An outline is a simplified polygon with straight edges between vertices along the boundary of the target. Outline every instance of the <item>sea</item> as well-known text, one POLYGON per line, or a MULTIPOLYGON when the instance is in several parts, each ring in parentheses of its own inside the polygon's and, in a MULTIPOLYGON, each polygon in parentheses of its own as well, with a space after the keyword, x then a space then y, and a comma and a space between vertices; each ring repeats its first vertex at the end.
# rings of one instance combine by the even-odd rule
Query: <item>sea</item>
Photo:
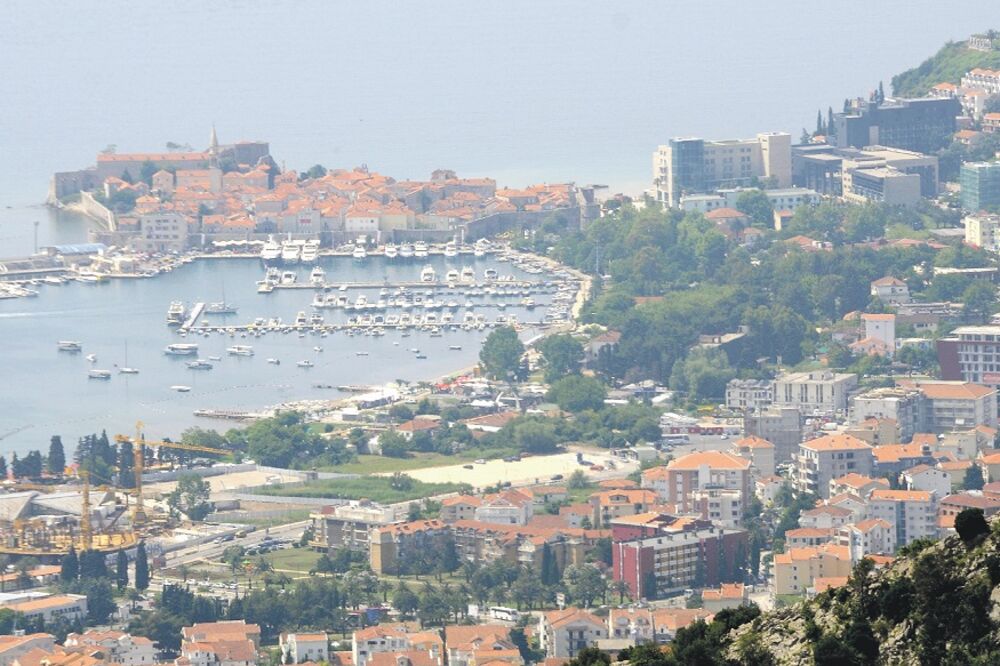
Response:
MULTIPOLYGON (((351 394, 328 386, 378 386, 399 380, 411 382, 430 380, 477 364, 481 343, 491 330, 444 330, 439 338, 426 331, 386 331, 385 336, 348 335, 340 330, 322 338, 319 334, 271 333, 258 337, 212 333, 204 337, 190 333, 183 337, 165 322, 171 301, 200 302, 226 301, 239 309, 233 315, 202 315, 198 325, 243 325, 261 317, 291 324, 300 311, 310 315, 314 289, 277 289, 269 294, 257 294, 255 281, 262 279, 265 270, 257 258, 200 259, 149 279, 114 279, 102 284, 70 283, 58 286, 41 285, 39 297, 0 301, 0 359, 4 396, 0 404, 0 451, 44 450, 51 435, 59 434, 70 447, 81 436, 106 429, 110 434, 134 432, 136 421, 143 421, 148 439, 177 438, 186 427, 195 426, 226 430, 238 423, 193 416, 196 409, 258 411, 287 401, 340 399, 351 394), (163 351, 171 343, 198 343, 198 356, 171 356, 163 351), (189 369, 187 361, 219 357, 210 371, 189 369), (225 350, 232 345, 252 345, 254 356, 233 356, 225 350), (57 341, 81 341, 81 353, 59 351, 57 341), (90 369, 110 370, 110 380, 90 379, 90 369), (139 374, 118 374, 117 367, 138 368, 139 374), (191 387, 188 393, 171 389, 178 385, 191 387), (311 361, 314 367, 298 367, 298 361, 311 361)), ((320 262, 329 283, 372 282, 375 288, 327 292, 348 295, 352 303, 362 292, 374 304, 382 283, 416 282, 427 264, 443 279, 449 269, 473 268, 480 283, 487 268, 495 268, 500 276, 538 282, 547 276, 526 273, 511 263, 463 255, 454 259, 438 255, 423 259, 324 257, 320 262)), ((457 302, 456 318, 461 323, 467 301, 489 321, 513 315, 525 323, 540 321, 552 295, 535 294, 536 308, 522 307, 522 296, 463 296, 463 287, 439 290, 436 300, 457 302), (508 304, 502 311, 492 306, 502 301, 508 304)), ((321 309, 326 324, 344 323, 352 311, 321 309)), ((283 268, 297 273, 299 282, 309 283, 310 266, 283 268)))
MULTIPOLYGON (((946 42, 995 26, 996 7, 980 0, 843 0, 835 4, 789 0, 695 0, 647 1, 513 0, 492 3, 439 0, 424 3, 236 0, 138 3, 127 0, 8 0, 0 18, 0 258, 24 256, 45 245, 86 241, 90 222, 43 206, 51 173, 87 167, 104 148, 120 152, 165 150, 167 142, 204 149, 214 124, 221 142, 264 139, 283 168, 365 166, 398 179, 426 179, 434 168, 453 168, 460 176, 496 178, 500 186, 569 181, 606 184, 612 192, 638 194, 649 185, 652 151, 671 136, 746 137, 764 131, 800 132, 814 126, 817 109, 839 108, 845 98, 866 94, 894 74, 922 62, 946 42)), ((137 418, 156 425, 158 435, 175 433, 186 421, 173 422, 211 394, 216 406, 261 404, 273 398, 308 397, 290 367, 223 368, 198 378, 196 390, 185 396, 160 394, 161 387, 179 381, 177 366, 158 356, 167 334, 160 321, 169 300, 207 298, 222 279, 249 314, 258 301, 245 295, 256 267, 231 262, 198 264, 161 279, 49 290, 36 301, 3 304, 0 310, 0 450, 40 447, 54 431, 70 437, 137 418), (54 340, 80 337, 103 358, 117 360, 129 340, 129 362, 145 366, 143 375, 100 386, 84 381, 82 361, 54 354, 54 340)), ((399 373, 429 376, 471 359, 436 353, 420 365, 382 339, 368 341, 384 353, 363 363, 350 357, 334 368, 343 383, 364 383, 399 373)), ((283 293, 271 300, 285 317, 302 304, 283 293)))

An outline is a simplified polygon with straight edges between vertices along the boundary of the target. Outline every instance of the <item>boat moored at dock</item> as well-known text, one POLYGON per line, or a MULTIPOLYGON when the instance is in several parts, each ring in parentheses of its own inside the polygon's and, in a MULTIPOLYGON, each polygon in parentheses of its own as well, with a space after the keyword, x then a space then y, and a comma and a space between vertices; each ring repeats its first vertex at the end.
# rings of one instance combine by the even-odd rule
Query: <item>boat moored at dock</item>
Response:
POLYGON ((166 355, 183 356, 188 356, 196 354, 198 350, 198 344, 194 343, 174 343, 166 346, 164 352, 166 355))

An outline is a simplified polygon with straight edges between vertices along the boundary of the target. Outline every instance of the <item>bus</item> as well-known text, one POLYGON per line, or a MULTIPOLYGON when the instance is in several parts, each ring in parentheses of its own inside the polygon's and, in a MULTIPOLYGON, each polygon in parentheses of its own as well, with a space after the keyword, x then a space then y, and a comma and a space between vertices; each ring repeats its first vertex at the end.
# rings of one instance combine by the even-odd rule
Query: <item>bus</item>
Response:
POLYGON ((494 619, 512 622, 517 622, 520 617, 519 611, 515 609, 506 607, 495 606, 488 609, 488 615, 494 619))

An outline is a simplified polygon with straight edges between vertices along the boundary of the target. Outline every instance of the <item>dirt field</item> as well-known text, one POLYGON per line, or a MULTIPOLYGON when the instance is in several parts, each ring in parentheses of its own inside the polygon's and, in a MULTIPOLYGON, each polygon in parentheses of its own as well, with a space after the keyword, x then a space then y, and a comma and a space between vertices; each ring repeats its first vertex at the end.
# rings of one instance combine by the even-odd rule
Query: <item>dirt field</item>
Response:
POLYGON ((603 472, 591 472, 587 466, 577 464, 576 453, 565 453, 556 455, 531 457, 515 462, 505 462, 501 460, 492 460, 482 464, 468 463, 473 469, 467 469, 461 465, 456 465, 407 471, 408 475, 421 481, 430 482, 462 482, 471 484, 477 489, 508 480, 513 485, 525 485, 550 482, 553 475, 562 475, 566 480, 577 468, 585 471, 591 478, 600 479, 624 476, 637 468, 637 463, 624 463, 616 461, 617 469, 608 470, 607 466, 610 456, 598 453, 586 453, 585 458, 589 463, 604 466, 607 470, 603 472))
MULTIPOLYGON (((233 492, 246 488, 265 485, 269 478, 280 476, 282 482, 296 481, 298 477, 293 475, 277 474, 272 472, 246 471, 208 477, 204 479, 209 483, 212 494, 220 493, 228 491, 233 492)), ((152 496, 169 493, 175 488, 177 482, 162 482, 144 486, 144 491, 152 496)))

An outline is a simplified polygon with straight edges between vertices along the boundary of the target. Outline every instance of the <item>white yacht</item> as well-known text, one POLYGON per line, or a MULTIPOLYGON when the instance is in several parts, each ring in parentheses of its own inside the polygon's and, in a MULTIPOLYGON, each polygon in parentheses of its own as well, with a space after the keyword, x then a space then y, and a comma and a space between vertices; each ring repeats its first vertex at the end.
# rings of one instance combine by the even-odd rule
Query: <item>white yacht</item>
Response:
POLYGON ((414 248, 410 243, 405 243, 400 246, 399 253, 399 257, 402 259, 409 259, 414 257, 414 248))
POLYGON ((325 279, 325 272, 323 268, 319 266, 314 266, 310 274, 310 281, 313 285, 320 286, 324 285, 325 279))
POLYGON ((268 280, 262 280, 257 282, 257 293, 267 294, 273 292, 274 286, 272 282, 268 280))
POLYGON ((363 245, 357 244, 354 248, 352 252, 352 258, 358 260, 364 260, 367 256, 367 251, 363 245))
POLYGON ((196 370, 210 370, 214 367, 212 363, 206 360, 198 359, 196 360, 187 362, 186 365, 189 369, 196 370))
POLYGON ((281 245, 281 261, 283 265, 292 265, 296 264, 300 261, 301 251, 301 246, 293 240, 286 240, 281 245))
POLYGON ((280 365, 280 360, 276 358, 268 358, 267 361, 268 364, 279 365, 280 365))
POLYGON ((188 356, 196 354, 198 350, 198 344, 194 343, 174 343, 166 346, 164 353, 168 355, 188 356))
POLYGON ((286 271, 281 274, 280 284, 285 285, 290 285, 294 284, 297 280, 297 274, 292 271, 286 271))
POLYGON ((428 264, 422 270, 420 274, 420 278, 421 282, 430 283, 435 282, 436 278, 436 273, 432 266, 428 264))
POLYGON ((88 373, 88 378, 91 379, 109 380, 111 377, 110 371, 106 370, 95 369, 91 369, 88 373))
POLYGON ((267 240, 261 248, 260 257, 261 261, 266 265, 277 263, 281 258, 282 246, 274 238, 273 236, 269 236, 267 240))
POLYGON ((444 251, 444 256, 449 258, 453 258, 458 256, 458 250, 457 243, 453 240, 445 244, 444 251))
POLYGON ((297 362, 296 366, 303 368, 309 368, 314 367, 314 365, 312 361, 308 360, 304 360, 297 362))
POLYGON ((254 352, 252 346, 246 345, 234 345, 227 348, 226 350, 229 355, 240 356, 253 356, 254 352))
POLYGON ((428 255, 428 247, 425 241, 417 241, 414 245, 414 257, 419 258, 426 258, 428 255))
POLYGON ((484 278, 488 281, 492 281, 497 280, 498 276, 497 270, 492 268, 487 268, 484 272, 484 278))
POLYGON ((307 240, 302 246, 301 253, 301 259, 302 263, 309 264, 315 263, 319 257, 320 241, 315 239, 311 240, 307 240))
POLYGON ((399 253, 398 248, 392 243, 386 243, 384 249, 384 253, 385 257, 389 259, 393 259, 397 257, 399 253))
POLYGON ((309 323, 313 325, 322 325, 324 322, 324 318, 319 312, 315 312, 310 315, 309 319, 309 323))
POLYGON ((467 283, 474 282, 475 278, 475 273, 473 268, 469 266, 464 266, 461 271, 460 280, 467 283))
POLYGON ((191 392, 191 386, 181 385, 171 385, 170 389, 177 392, 191 392))
POLYGON ((135 368, 124 366, 118 368, 118 374, 139 374, 139 370, 135 368))
POLYGON ((450 283, 458 282, 459 278, 459 271, 456 269, 449 269, 446 274, 446 281, 450 283))
POLYGON ((91 363, 95 363, 97 360, 97 355, 92 353, 85 356, 86 360, 91 363))
POLYGON ((353 308, 356 310, 363 310, 369 307, 367 298, 364 294, 360 294, 356 299, 353 308))
POLYGON ((169 307, 166 318, 167 324, 173 326, 178 326, 184 323, 184 319, 186 315, 186 310, 182 301, 172 301, 169 307))
POLYGON ((82 349, 82 343, 78 341, 71 341, 68 340, 64 341, 58 341, 57 346, 59 351, 74 352, 80 352, 82 349))
POLYGON ((294 321, 294 326, 299 327, 306 326, 308 322, 307 314, 303 311, 298 311, 296 317, 294 321))

